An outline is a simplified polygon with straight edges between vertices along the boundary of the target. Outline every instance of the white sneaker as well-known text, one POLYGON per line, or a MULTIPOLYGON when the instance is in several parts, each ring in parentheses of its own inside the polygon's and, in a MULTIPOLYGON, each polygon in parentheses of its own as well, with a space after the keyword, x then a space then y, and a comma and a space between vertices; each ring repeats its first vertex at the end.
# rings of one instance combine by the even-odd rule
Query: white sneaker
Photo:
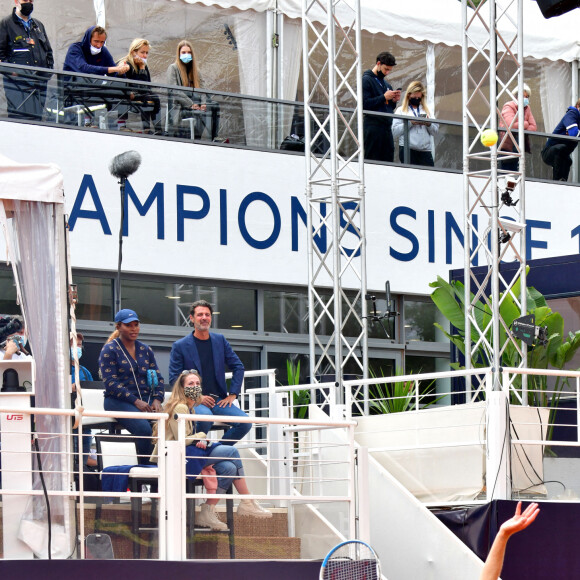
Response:
POLYGON ((215 508, 215 505, 209 505, 205 503, 201 505, 201 511, 199 515, 196 519, 196 525, 203 527, 207 527, 212 530, 223 531, 228 530, 227 524, 221 521, 217 516, 215 508))
POLYGON ((265 519, 272 517, 272 513, 264 508, 255 500, 241 500, 238 506, 237 510, 237 514, 243 516, 248 516, 265 519))

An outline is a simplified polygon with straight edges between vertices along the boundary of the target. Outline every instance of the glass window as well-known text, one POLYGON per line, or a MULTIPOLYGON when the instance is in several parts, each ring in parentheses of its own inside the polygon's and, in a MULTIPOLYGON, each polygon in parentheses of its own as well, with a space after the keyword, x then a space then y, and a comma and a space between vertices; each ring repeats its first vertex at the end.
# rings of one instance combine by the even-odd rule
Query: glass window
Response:
POLYGON ((229 329, 257 330, 256 291, 248 289, 156 282, 144 280, 122 280, 122 307, 134 309, 138 313, 143 323, 180 326, 190 326, 189 317, 190 306, 194 301, 205 300, 211 304, 213 309, 212 328, 229 329))
POLYGON ((267 332, 275 332, 297 334, 308 334, 308 298, 306 293, 292 292, 264 291, 264 330, 267 332))
MULTIPOLYGON (((440 314, 435 304, 431 301, 427 302, 409 300, 405 300, 404 311, 405 341, 419 341, 434 342, 445 339, 444 337, 438 338, 436 334, 437 329, 434 325, 435 321, 440 322, 439 318, 440 314)), ((442 334, 438 331, 437 334, 442 334)))
POLYGON ((114 316, 113 309, 113 280, 109 278, 105 278, 85 276, 73 276, 73 283, 77 285, 78 299, 76 307, 76 317, 80 319, 100 321, 112 321, 114 316))
POLYGON ((16 288, 12 270, 0 270, 0 315, 8 315, 21 314, 20 309, 16 302, 17 299, 16 288))
POLYGON ((175 302, 172 298, 167 296, 167 284, 160 282, 155 282, 143 279, 137 280, 132 280, 122 279, 121 284, 121 304, 122 308, 129 308, 135 311, 138 315, 142 324, 177 325, 176 318, 176 309, 175 302))
MULTIPOLYGON (((416 356, 407 355, 405 358, 405 374, 423 374, 428 373, 443 372, 451 370, 449 366, 449 359, 440 357, 416 356)), ((450 398, 445 396, 450 390, 450 378, 439 378, 441 379, 421 381, 420 387, 421 401, 421 406, 430 405, 436 403, 439 405, 450 404, 450 398)))

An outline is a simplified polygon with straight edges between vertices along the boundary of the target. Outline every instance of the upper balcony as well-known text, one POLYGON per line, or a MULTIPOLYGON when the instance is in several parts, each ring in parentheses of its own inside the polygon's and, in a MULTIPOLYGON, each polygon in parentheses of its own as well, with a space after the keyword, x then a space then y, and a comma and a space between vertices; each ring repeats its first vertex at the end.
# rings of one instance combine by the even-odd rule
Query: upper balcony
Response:
MULTIPOLYGON (((0 101, 0 119, 56 126, 85 131, 100 131, 114 134, 119 131, 148 137, 264 151, 300 152, 304 150, 304 103, 252 96, 131 81, 121 78, 77 74, 0 63, 5 92, 0 101)), ((462 173, 462 123, 438 118, 439 131, 431 141, 436 171, 462 173)), ((550 134, 539 132, 526 132, 526 179, 551 180, 552 169, 541 161, 541 150, 550 134)), ((510 173, 503 165, 510 160, 509 135, 498 151, 499 173, 510 173)), ((403 133, 399 143, 406 143, 411 121, 409 117, 368 112, 365 116, 390 117, 403 121, 403 133)), ((395 164, 410 165, 409 149, 396 143, 395 164)), ((314 152, 322 156, 328 154, 329 143, 321 131, 314 152)), ((340 145, 340 154, 347 156, 354 150, 354 143, 346 139, 340 145)), ((324 104, 312 108, 324 120, 328 110, 324 104)), ((571 182, 577 182, 577 152, 575 152, 575 168, 571 175, 571 182)), ((349 120, 354 110, 344 106, 344 117, 349 120)), ((481 162, 482 170, 489 162, 484 158, 481 162)), ((312 127, 312 133, 316 134, 318 127, 312 127)), ((488 149, 481 145, 482 154, 488 149)))

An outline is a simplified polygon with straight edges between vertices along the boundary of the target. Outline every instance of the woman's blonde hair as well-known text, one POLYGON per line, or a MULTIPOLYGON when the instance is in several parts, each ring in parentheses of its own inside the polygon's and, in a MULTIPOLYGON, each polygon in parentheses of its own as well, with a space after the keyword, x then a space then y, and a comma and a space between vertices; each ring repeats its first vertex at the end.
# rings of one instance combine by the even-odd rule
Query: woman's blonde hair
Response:
POLYGON ((181 40, 177 47, 175 64, 178 66, 183 86, 196 88, 200 87, 199 73, 195 53, 192 44, 186 40, 181 40), (192 57, 192 61, 187 65, 180 60, 180 49, 185 46, 190 48, 192 57))
POLYGON ((412 81, 408 86, 404 97, 402 102, 401 107, 402 112, 407 113, 409 110, 409 96, 417 91, 422 93, 420 105, 429 118, 431 114, 426 104, 426 90, 424 86, 421 81, 412 81))
POLYGON ((146 39, 138 38, 133 40, 129 48, 129 51, 126 57, 125 57, 119 61, 119 64, 123 62, 123 61, 130 65, 135 70, 138 68, 134 61, 133 53, 137 51, 144 46, 148 46, 151 50, 151 43, 146 39))
MULTIPOLYGON (((187 371, 183 371, 173 385, 170 397, 164 405, 163 408, 163 412, 167 413, 171 419, 172 418, 175 407, 181 404, 188 404, 188 399, 185 395, 184 382, 187 377, 192 374, 196 375, 200 380, 200 386, 201 384, 201 377, 197 370, 191 370, 187 371)), ((153 436, 157 437, 157 422, 153 427, 153 436)), ((201 394, 194 403, 198 405, 201 401, 201 394)), ((169 420, 168 418, 166 421, 166 427, 169 420)), ((192 408, 193 414, 195 412, 192 408)))
POLYGON ((106 342, 106 344, 116 339, 120 336, 120 332, 119 330, 121 323, 117 323, 116 326, 115 330, 110 334, 106 342))

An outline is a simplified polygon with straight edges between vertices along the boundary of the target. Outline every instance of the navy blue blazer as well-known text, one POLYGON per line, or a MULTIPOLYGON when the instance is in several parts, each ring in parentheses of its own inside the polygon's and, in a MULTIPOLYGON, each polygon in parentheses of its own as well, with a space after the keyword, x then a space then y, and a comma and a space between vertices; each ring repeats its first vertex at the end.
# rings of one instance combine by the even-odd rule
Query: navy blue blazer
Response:
MULTIPOLYGON (((219 395, 224 399, 228 394, 228 390, 225 379, 226 365, 233 374, 229 390, 230 394, 240 394, 244 373, 244 368, 243 364, 223 335, 214 333, 210 333, 216 381, 221 391, 219 395)), ((170 353, 169 376, 172 386, 183 370, 197 370, 203 378, 199 354, 192 333, 174 343, 170 353)))

